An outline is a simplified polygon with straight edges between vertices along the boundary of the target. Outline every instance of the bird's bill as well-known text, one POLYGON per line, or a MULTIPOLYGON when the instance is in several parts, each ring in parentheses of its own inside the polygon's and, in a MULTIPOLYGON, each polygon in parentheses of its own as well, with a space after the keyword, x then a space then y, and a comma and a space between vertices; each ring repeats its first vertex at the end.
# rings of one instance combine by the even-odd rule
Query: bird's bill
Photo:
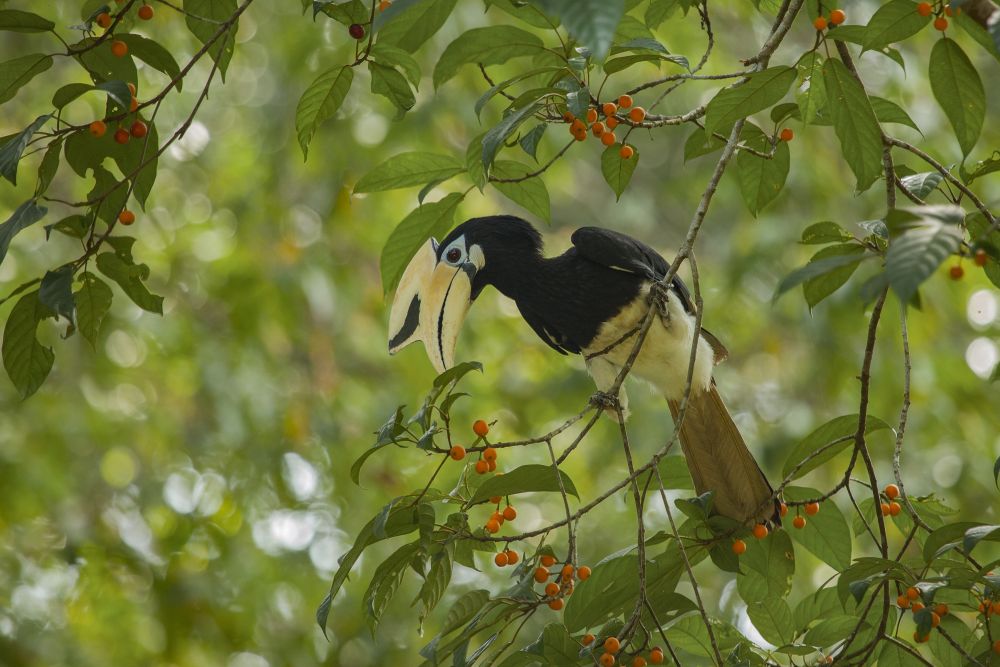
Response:
POLYGON ((429 240, 412 259, 401 277, 390 312, 390 333, 389 350, 390 354, 415 341, 422 340, 431 363, 439 374, 454 365, 454 353, 459 333, 471 303, 472 280, 477 267, 469 261, 457 267, 436 260, 436 242, 429 240))

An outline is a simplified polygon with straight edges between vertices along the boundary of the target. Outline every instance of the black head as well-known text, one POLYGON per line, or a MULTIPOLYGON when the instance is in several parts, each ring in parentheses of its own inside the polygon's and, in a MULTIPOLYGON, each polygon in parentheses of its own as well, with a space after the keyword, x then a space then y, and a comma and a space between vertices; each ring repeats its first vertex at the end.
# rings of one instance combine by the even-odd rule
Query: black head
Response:
POLYGON ((449 263, 463 262, 475 246, 482 255, 482 264, 473 279, 471 296, 474 300, 486 285, 492 284, 506 294, 507 287, 521 275, 526 265, 541 257, 542 237, 529 222, 515 216, 497 215, 469 219, 456 227, 439 243, 436 250, 438 260, 449 263))

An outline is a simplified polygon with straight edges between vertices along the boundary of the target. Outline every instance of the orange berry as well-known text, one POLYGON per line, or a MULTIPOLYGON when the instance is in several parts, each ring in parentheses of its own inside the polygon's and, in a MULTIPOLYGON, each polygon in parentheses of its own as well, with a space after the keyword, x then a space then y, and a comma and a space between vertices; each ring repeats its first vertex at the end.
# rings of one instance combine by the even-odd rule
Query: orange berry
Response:
POLYGON ((897 516, 901 513, 902 509, 900 504, 895 501, 889 504, 889 514, 892 516, 897 516))
POLYGON ((499 524, 502 525, 504 521, 504 519, 502 515, 498 512, 493 512, 490 518, 491 520, 495 521, 499 524))
POLYGON ((883 502, 879 504, 882 516, 889 516, 890 512, 890 504, 883 502))
POLYGON ((794 133, 792 129, 788 128, 785 128, 781 130, 779 137, 782 141, 786 142, 790 142, 794 137, 794 133))
POLYGON ((114 56, 119 57, 124 57, 128 52, 128 48, 127 44, 123 41, 119 40, 114 40, 111 44, 111 51, 114 56))
POLYGON ((732 544, 732 550, 734 554, 738 555, 742 555, 746 551, 747 547, 746 543, 740 539, 735 539, 732 544))
POLYGON ((506 550, 508 561, 508 565, 515 565, 520 559, 520 558, 516 551, 510 550, 506 550))
POLYGON ((495 555, 494 562, 499 567, 503 567, 508 565, 508 557, 506 552, 501 551, 495 555))
POLYGON ((902 609, 908 609, 910 606, 910 601, 908 597, 904 594, 897 597, 897 606, 902 609))
POLYGON ((384 11, 389 8, 392 4, 390 0, 381 0, 379 4, 379 10, 380 12, 384 11))
POLYGON ((917 11, 920 16, 927 17, 931 14, 933 10, 933 6, 928 2, 922 2, 917 5, 917 11))
POLYGON ((662 651, 659 647, 654 647, 650 653, 650 662, 653 664, 662 664, 664 661, 664 655, 662 651))
POLYGON ((606 126, 608 130, 613 130, 617 127, 620 122, 617 117, 611 116, 606 119, 606 126))
POLYGON ((562 609, 564 605, 564 600, 556 598, 548 602, 548 606, 553 610, 558 611, 562 609))
POLYGON ((129 141, 130 135, 128 131, 123 128, 118 128, 115 133, 114 136, 115 141, 120 144, 124 144, 129 141))
POLYGON ((465 457, 466 453, 465 448, 459 445, 455 445, 450 449, 449 454, 450 458, 456 461, 460 461, 465 457))
POLYGON ((497 458, 497 450, 491 447, 488 447, 483 450, 482 455, 483 459, 487 461, 495 461, 497 458))
POLYGON ((590 577, 592 572, 590 566, 582 566, 578 569, 577 574, 578 578, 582 581, 586 580, 590 577))
POLYGON ((567 563, 562 567, 561 572, 564 575, 568 575, 572 576, 575 568, 572 564, 567 563))
POLYGON ((839 9, 835 9, 830 12, 829 21, 832 25, 839 25, 843 23, 846 19, 846 14, 843 10, 839 9))
POLYGON ((138 108, 139 104, 138 100, 134 97, 131 97, 130 102, 130 112, 135 112, 138 108))
POLYGON ((940 623, 940 616, 935 612, 931 612, 931 627, 933 628, 937 627, 940 623))
POLYGON ((586 130, 586 124, 582 120, 578 119, 574 119, 571 124, 571 131, 578 132, 582 130, 586 130))
POLYGON ((997 640, 993 642, 992 648, 993 652, 997 654, 1000 654, 1000 639, 997 640))
POLYGON ((112 21, 111 15, 107 12, 103 12, 98 15, 96 19, 96 23, 101 27, 106 29, 111 25, 112 21))
POLYGON ((94 136, 98 138, 102 137, 106 132, 106 124, 101 120, 96 120, 89 124, 89 132, 94 136))
POLYGON ((602 122, 597 122, 592 125, 591 130, 594 136, 599 137, 605 132, 606 128, 605 124, 602 122))
POLYGON ((592 123, 596 122, 598 117, 598 111, 594 108, 589 108, 587 111, 586 118, 588 123, 592 123))
POLYGON ((545 554, 540 557, 540 561, 542 565, 546 567, 550 567, 556 563, 556 559, 553 555, 545 554))
POLYGON ((488 501, 492 504, 499 504, 502 500, 502 496, 492 496, 488 501))
POLYGON ((489 470, 488 463, 484 460, 478 460, 475 465, 475 470, 477 474, 484 474, 489 470))
POLYGON ((603 645, 605 649, 608 653, 617 653, 620 648, 620 641, 616 637, 612 636, 606 639, 603 645))
POLYGON ((476 420, 473 425, 473 431, 477 436, 481 437, 485 437, 489 431, 489 427, 487 423, 483 420, 476 420))
POLYGON ((614 115, 617 111, 617 105, 612 102, 605 102, 602 107, 602 111, 604 115, 609 117, 614 115))
POLYGON ((613 654, 609 653, 605 653, 600 656, 599 662, 602 667, 613 667, 615 663, 615 658, 613 654))
POLYGON ((485 523, 485 530, 492 534, 498 532, 500 529, 500 523, 493 519, 491 519, 485 523))
POLYGON ((584 635, 581 641, 584 646, 588 646, 594 642, 595 637, 592 633, 588 633, 584 635))
POLYGON ((942 16, 938 16, 933 23, 934 28, 942 32, 946 30, 948 26, 948 19, 942 16))
POLYGON ((995 615, 1000 615, 1000 601, 994 601, 991 606, 991 613, 995 615))
POLYGON ((824 31, 827 27, 827 19, 821 16, 816 18, 813 22, 814 28, 818 31, 824 31))
POLYGON ((136 120, 132 125, 130 129, 130 133, 133 137, 138 138, 142 138, 146 136, 148 132, 148 127, 144 122, 140 120, 136 120))
POLYGON ((765 538, 769 533, 767 526, 763 524, 758 524, 753 527, 752 533, 756 539, 760 540, 765 538))
POLYGON ((812 516, 816 515, 819 511, 820 507, 818 502, 813 502, 805 505, 804 510, 807 515, 812 516))
POLYGON ((644 120, 646 116, 646 110, 642 107, 633 107, 629 112, 629 118, 635 123, 640 123, 644 120))
POLYGON ((135 84, 134 84, 130 82, 126 84, 128 88, 131 96, 135 98, 137 91, 135 84))
POLYGON ((517 516, 517 512, 513 506, 507 506, 502 513, 504 519, 509 521, 513 521, 517 516))
POLYGON ((560 588, 558 584, 554 582, 549 582, 545 587, 544 591, 546 595, 552 597, 556 596, 559 592, 560 588))
POLYGON ((633 147, 627 145, 623 145, 619 152, 621 158, 626 160, 631 158, 635 152, 633 147))
POLYGON ((643 657, 639 656, 635 656, 632 662, 633 667, 646 667, 647 661, 643 657))
POLYGON ((959 265, 953 265, 949 270, 949 275, 951 279, 956 280, 960 280, 964 276, 964 272, 963 268, 959 265))
POLYGON ((575 116, 569 111, 565 111, 562 116, 564 121, 568 123, 572 123, 575 119, 575 116))
POLYGON ((780 506, 779 513, 781 517, 785 517, 786 516, 788 512, 788 508, 787 504, 781 502, 780 506))
POLYGON ((799 515, 794 518, 792 523, 795 528, 800 529, 804 528, 806 524, 806 520, 804 516, 799 515))
POLYGON ((974 262, 977 266, 982 267, 986 265, 988 261, 989 257, 986 251, 982 249, 977 249, 974 254, 974 262))
POLYGON ((949 613, 949 609, 947 605, 943 603, 940 603, 934 606, 934 611, 939 617, 943 617, 949 613))
POLYGON ((139 8, 137 14, 140 19, 146 21, 153 19, 154 12, 153 8, 149 5, 144 4, 143 6, 139 8))
POLYGON ((616 137, 614 131, 607 131, 601 135, 600 139, 602 144, 606 146, 612 146, 616 141, 616 137))
POLYGON ((487 464, 487 468, 489 472, 492 472, 496 470, 497 466, 495 459, 494 461, 488 461, 487 464))
POLYGON ((954 11, 950 4, 945 4, 944 12, 946 16, 951 17, 961 12, 961 7, 954 11))
POLYGON ((136 218, 134 212, 127 209, 123 209, 120 213, 118 217, 119 222, 124 225, 130 225, 134 223, 136 218))
POLYGON ((624 94, 619 97, 618 102, 618 106, 623 109, 626 109, 632 106, 633 100, 630 95, 624 94))
POLYGON ((576 141, 582 141, 586 140, 587 136, 586 130, 584 128, 583 130, 575 131, 572 133, 576 141))
POLYGON ((913 600, 918 599, 920 595, 919 590, 915 587, 910 586, 905 592, 908 599, 913 600))
POLYGON ((884 490, 885 495, 891 500, 893 500, 899 496, 900 492, 898 486, 894 484, 888 484, 884 490))
POLYGON ((543 583, 548 580, 549 574, 548 570, 543 567, 538 567, 535 571, 533 576, 536 582, 543 583))
POLYGON ((915 631, 913 636, 916 643, 926 643, 929 639, 929 634, 921 636, 919 631, 915 631))
POLYGON ((925 608, 925 606, 922 602, 918 601, 913 601, 911 604, 911 610, 915 613, 925 608))

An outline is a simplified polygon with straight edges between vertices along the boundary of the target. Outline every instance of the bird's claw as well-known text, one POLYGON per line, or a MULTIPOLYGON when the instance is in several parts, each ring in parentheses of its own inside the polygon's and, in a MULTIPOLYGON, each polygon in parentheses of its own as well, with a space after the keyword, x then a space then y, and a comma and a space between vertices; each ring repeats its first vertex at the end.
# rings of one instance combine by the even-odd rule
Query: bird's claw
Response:
POLYGON ((619 409, 620 405, 619 399, 610 393, 601 391, 596 391, 590 398, 590 403, 596 407, 611 412, 615 412, 619 409))
POLYGON ((661 282, 653 282, 649 291, 649 301, 655 305, 661 318, 668 324, 670 320, 668 305, 670 298, 670 288, 661 282))

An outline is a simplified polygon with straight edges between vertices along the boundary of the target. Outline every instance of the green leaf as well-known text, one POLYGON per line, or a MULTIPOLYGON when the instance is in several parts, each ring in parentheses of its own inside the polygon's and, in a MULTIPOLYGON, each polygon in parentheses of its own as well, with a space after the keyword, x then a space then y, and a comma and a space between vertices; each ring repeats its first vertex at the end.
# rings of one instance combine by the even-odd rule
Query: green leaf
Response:
POLYGON ((452 603, 449 609, 440 633, 441 637, 459 628, 467 622, 486 605, 490 598, 489 590, 478 589, 465 593, 452 603))
POLYGON ((684 456, 677 455, 675 456, 664 456, 658 465, 660 476, 666 489, 689 490, 694 490, 693 482, 684 456))
POLYGON ((1000 22, 994 20, 988 25, 988 30, 981 25, 967 13, 962 12, 951 19, 996 59, 1000 62, 1000 22))
POLYGON ((405 77, 395 69, 378 63, 374 61, 369 61, 368 65, 371 76, 371 91, 386 98, 398 109, 397 120, 415 105, 415 97, 405 77))
MULTIPOLYGON (((405 428, 402 424, 402 411, 404 406, 398 406, 391 416, 381 427, 377 433, 377 439, 373 446, 365 450, 354 462, 350 470, 350 476, 353 482, 358 486, 360 472, 365 462, 372 454, 388 445, 395 443, 397 437, 404 432, 405 428)), ((384 511, 390 510, 394 503, 389 503, 384 511)))
POLYGON ((562 485, 567 494, 579 498, 576 488, 571 479, 562 470, 558 470, 558 477, 551 465, 529 464, 514 469, 500 476, 495 476, 488 479, 482 484, 466 505, 472 505, 485 500, 493 496, 502 496, 533 492, 560 492, 560 487, 559 477, 562 479, 562 485))
POLYGON ((943 177, 939 172, 925 172, 906 176, 901 179, 902 184, 913 194, 922 199, 926 199, 939 185, 943 177))
POLYGON ((964 551, 968 554, 983 540, 991 541, 995 542, 1000 541, 1000 525, 983 525, 970 528, 965 531, 962 540, 962 546, 964 551))
POLYGON ((795 567, 794 552, 791 541, 786 531, 774 531, 765 540, 754 540, 748 543, 748 550, 739 558, 743 572, 737 575, 737 589, 746 603, 759 602, 772 598, 782 598, 789 592, 795 567))
POLYGON ((928 68, 928 75, 931 85, 932 92, 951 123, 964 155, 969 154, 979 138, 985 117, 986 107, 984 87, 975 67, 958 44, 946 37, 937 40, 931 52, 928 68))
MULTIPOLYGON (((20 132, 8 138, 0 147, 0 175, 16 186, 17 165, 32 136, 52 117, 49 113, 38 117, 26 128, 20 132)), ((4 254, 0 251, 0 262, 4 254)))
POLYGON ((611 45, 618 25, 624 14, 624 0, 532 0, 547 13, 557 17, 573 38, 581 45, 587 48, 597 61, 603 60, 611 45))
POLYGON ((397 0, 401 10, 395 13, 392 6, 385 13, 384 25, 380 24, 377 29, 380 44, 395 46, 409 53, 413 53, 442 27, 456 5, 458 0, 420 0, 405 4, 397 0))
POLYGON ((840 243, 854 239, 852 235, 837 223, 830 221, 823 221, 812 224, 803 231, 800 243, 805 245, 812 244, 840 243))
POLYGON ((498 160, 494 163, 490 181, 500 192, 513 201, 547 222, 551 222, 550 202, 548 192, 543 180, 537 176, 514 182, 500 182, 494 179, 504 179, 523 178, 532 171, 526 166, 517 162, 506 160, 498 160))
POLYGON ((33 33, 50 31, 55 28, 55 24, 51 21, 31 12, 9 9, 7 10, 0 10, 0 31, 6 31, 26 33, 33 33))
POLYGON ((372 48, 372 56, 381 64, 400 68, 406 76, 415 89, 418 89, 421 77, 421 70, 419 65, 415 59, 408 53, 402 49, 393 46, 377 43, 372 48))
MULTIPOLYGON (((845 255, 811 260, 809 263, 787 275, 778 285, 771 301, 775 301, 783 294, 792 288, 804 282, 829 273, 849 264, 855 263, 859 260, 855 256, 845 255)), ((861 259, 867 259, 875 255, 867 255, 861 259)))
POLYGON ((439 201, 432 203, 424 203, 405 217, 396 227, 390 235, 381 252, 380 267, 384 292, 389 293, 395 288, 407 264, 421 246, 431 237, 441 238, 451 229, 456 210, 464 195, 457 193, 450 193, 439 201))
POLYGON ((53 349, 41 345, 38 341, 36 335, 39 322, 53 314, 39 301, 39 291, 32 291, 19 299, 9 313, 4 331, 1 353, 6 371, 23 399, 27 398, 36 392, 51 370, 54 360, 53 349))
MULTIPOLYGON (((756 217, 759 212, 777 197, 783 187, 788 174, 790 163, 790 155, 787 142, 780 141, 775 145, 773 154, 770 159, 757 156, 748 151, 739 151, 736 162, 738 179, 742 196, 752 215, 756 217)), ((771 143, 760 131, 745 142, 748 147, 764 153, 771 151, 771 143)))
POLYGON ((501 146, 520 124, 532 116, 539 107, 538 103, 530 103, 520 108, 509 110, 501 121, 487 132, 483 138, 482 145, 482 161, 484 172, 488 172, 501 146))
MULTIPOLYGON (((962 656, 944 636, 941 632, 933 632, 928 643, 929 648, 936 659, 935 663, 936 667, 965 667, 966 661, 962 656)), ((965 648, 967 653, 974 654, 972 647, 974 636, 964 622, 950 614, 940 618, 940 625, 952 640, 965 648)))
POLYGON ((823 69, 823 59, 818 51, 811 51, 803 56, 797 64, 798 80, 798 86, 795 92, 795 97, 803 122, 807 124, 815 124, 827 106, 827 93, 822 73, 823 69))
POLYGON ((691 159, 712 153, 722 148, 726 143, 725 139, 718 137, 713 134, 706 133, 704 129, 700 128, 696 128, 686 140, 684 148, 684 161, 686 162, 691 159))
POLYGON ((45 226, 46 240, 52 231, 56 231, 76 239, 82 239, 90 231, 91 221, 87 216, 81 215, 71 215, 55 223, 45 226))
POLYGON ((902 227, 903 232, 891 239, 886 256, 886 274, 890 284, 903 303, 909 303, 921 283, 929 277, 949 255, 957 250, 964 237, 961 224, 964 220, 964 213, 961 208, 953 205, 943 205, 896 209, 885 218, 891 232, 902 227))
POLYGON ((374 168, 360 179, 354 189, 355 193, 375 192, 420 185, 430 182, 442 182, 463 171, 463 167, 460 162, 451 156, 419 151, 399 153, 389 158, 374 168))
POLYGON ((300 98, 296 111, 296 129, 299 143, 306 159, 308 152, 308 147, 317 128, 326 120, 336 114, 350 90, 353 79, 353 69, 349 66, 329 68, 313 81, 300 98))
POLYGON ((880 97, 870 96, 869 100, 877 119, 881 123, 893 123, 905 125, 919 132, 919 128, 906 111, 892 101, 880 97))
POLYGON ((55 176, 60 163, 60 157, 63 141, 63 137, 59 137, 48 144, 38 171, 38 182, 35 189, 34 195, 37 197, 45 193, 55 176))
POLYGON ((519 144, 526 154, 537 160, 537 146, 549 124, 543 122, 537 125, 521 137, 519 144))
POLYGON ((892 0, 879 8, 871 18, 865 30, 863 46, 868 50, 880 50, 889 45, 907 39, 920 31, 931 22, 931 18, 922 16, 916 11, 912 0, 892 0))
MULTIPOLYGON (((838 571, 843 571, 851 565, 852 544, 851 539, 851 530, 843 514, 835 502, 828 500, 820 504, 820 512, 808 518, 808 523, 804 528, 789 531, 792 537, 809 551, 838 571)), ((784 493, 786 500, 799 501, 820 497, 822 493, 816 489, 804 487, 787 486, 784 493)))
POLYGON ((166 75, 171 80, 177 80, 177 88, 179 92, 182 88, 183 79, 180 75, 180 67, 171 53, 158 42, 136 34, 124 34, 118 38, 126 43, 132 56, 141 60, 154 69, 166 75))
POLYGON ((103 281, 93 274, 85 271, 79 276, 83 285, 73 294, 76 307, 77 326, 80 332, 91 345, 96 348, 97 338, 100 327, 111 306, 113 295, 111 288, 103 281))
MULTIPOLYGON (((788 477, 801 462, 803 464, 791 478, 798 479, 820 466, 845 449, 853 446, 853 437, 857 430, 859 416, 855 414, 837 417, 818 427, 797 444, 788 457, 782 471, 782 478, 788 477), (812 455, 822 449, 822 453, 812 455)), ((891 428, 885 421, 867 414, 864 433, 869 434, 876 431, 891 428)))
POLYGON ((418 554, 420 547, 419 542, 412 542, 394 551, 378 566, 373 574, 368 588, 363 597, 363 604, 366 614, 366 619, 370 632, 374 635, 382 615, 402 581, 403 576, 414 557, 418 554))
POLYGON ((134 59, 130 56, 122 57, 115 56, 111 50, 112 40, 104 40, 99 42, 93 37, 88 37, 73 45, 72 49, 78 62, 90 73, 92 80, 96 83, 111 81, 137 82, 137 72, 134 59))
POLYGON ((605 180, 616 194, 616 201, 620 199, 621 195, 627 187, 636 168, 640 157, 638 150, 635 151, 631 158, 625 159, 621 157, 620 152, 623 144, 615 143, 603 150, 601 157, 601 170, 605 180))
POLYGON ((785 600, 778 598, 768 598, 761 601, 751 603, 747 607, 747 613, 750 620, 766 641, 777 646, 789 643, 794 636, 791 610, 785 600))
POLYGON ((72 324, 75 305, 74 298, 71 288, 73 277, 73 270, 71 266, 64 266, 52 271, 47 271, 41 282, 38 297, 41 304, 54 313, 57 318, 63 316, 72 324))
POLYGON ((694 655, 709 658, 714 655, 710 638, 706 627, 700 615, 696 614, 689 614, 670 626, 665 633, 672 646, 694 655))
POLYGON ((115 281, 136 305, 143 309, 153 313, 162 314, 163 297, 150 293, 143 282, 149 276, 149 268, 143 264, 137 265, 123 259, 121 254, 106 252, 97 255, 96 262, 98 269, 106 276, 115 281))
POLYGON ((858 618, 854 616, 840 615, 835 615, 820 621, 807 632, 804 639, 805 643, 815 646, 828 647, 847 638, 858 624, 858 618))
POLYGON ((840 288, 853 274, 864 257, 866 252, 864 247, 855 243, 846 243, 826 247, 814 254, 810 261, 818 261, 828 257, 855 256, 858 261, 843 265, 819 276, 806 280, 803 284, 804 297, 811 310, 817 304, 840 288))
POLYGON ((924 543, 922 554, 926 563, 930 563, 938 557, 956 547, 960 546, 962 540, 968 530, 982 526, 979 522, 958 522, 956 523, 948 524, 934 530, 927 538, 924 543))
MULTIPOLYGON (((186 24, 191 33, 204 45, 208 44, 225 22, 229 21, 236 12, 237 0, 183 0, 183 6, 186 24)), ((234 21, 225 34, 221 35, 213 44, 208 52, 213 61, 217 62, 220 73, 224 82, 228 66, 234 52, 235 36, 238 26, 238 21, 234 21)))
POLYGON ((710 133, 716 130, 725 131, 738 120, 774 105, 782 99, 795 79, 796 73, 795 69, 785 66, 776 66, 750 75, 745 83, 732 88, 723 89, 708 103, 705 116, 705 130, 710 133))
POLYGON ((422 622, 436 606, 442 597, 451 579, 452 573, 452 562, 448 550, 443 549, 432 557, 431 567, 426 576, 423 584, 414 601, 422 601, 422 609, 418 618, 418 624, 422 627, 422 622))
POLYGON ((455 76, 463 65, 471 63, 486 65, 502 64, 514 57, 534 55, 544 49, 544 44, 538 36, 516 27, 505 25, 496 25, 488 27, 475 28, 464 33, 449 44, 441 55, 434 69, 433 80, 436 89, 455 76))
POLYGON ((0 225, 0 263, 2 263, 5 257, 14 236, 21 231, 41 219, 47 213, 47 208, 38 205, 36 200, 32 199, 20 205, 8 219, 0 225))
MULTIPOLYGON (((878 656, 878 663, 879 667, 922 667, 925 663, 902 648, 895 644, 890 642, 884 642, 881 650, 878 656)), ((944 667, 944 665, 937 663, 936 667, 944 667)), ((933 633, 938 636, 941 633, 933 633)))
POLYGON ((882 134, 876 117, 864 89, 839 59, 827 59, 823 66, 823 76, 828 96, 828 109, 846 161, 857 179, 857 191, 864 191, 880 177, 882 166, 882 134))
POLYGON ((977 161, 967 172, 964 166, 964 164, 960 165, 960 174, 963 180, 966 184, 970 184, 976 179, 988 174, 1000 171, 1000 152, 995 151, 993 155, 985 160, 977 161))
POLYGON ((0 105, 14 97, 20 88, 27 84, 35 76, 49 69, 53 63, 52 57, 44 54, 31 54, 0 63, 0 105))

